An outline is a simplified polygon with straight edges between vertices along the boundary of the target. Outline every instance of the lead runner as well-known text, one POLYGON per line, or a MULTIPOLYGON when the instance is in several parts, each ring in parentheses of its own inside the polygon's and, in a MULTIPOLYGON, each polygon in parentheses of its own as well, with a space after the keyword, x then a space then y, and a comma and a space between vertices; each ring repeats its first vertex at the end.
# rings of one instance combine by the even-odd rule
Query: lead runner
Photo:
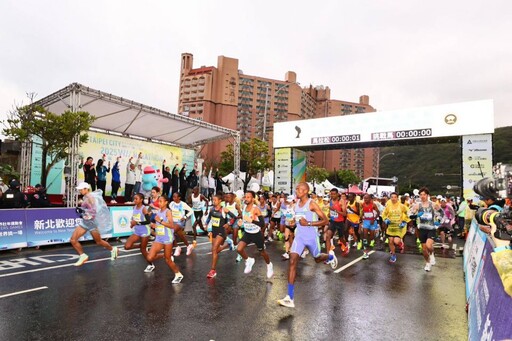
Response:
POLYGON ((288 278, 288 295, 278 301, 279 305, 294 308, 294 286, 296 275, 297 262, 304 249, 308 248, 316 263, 320 263, 326 261, 326 264, 330 264, 335 261, 335 254, 324 254, 320 253, 320 242, 317 230, 317 226, 324 226, 328 224, 328 219, 316 203, 312 199, 308 198, 309 186, 306 182, 300 182, 296 188, 296 193, 298 201, 295 205, 295 213, 297 224, 295 237, 291 249, 288 278))

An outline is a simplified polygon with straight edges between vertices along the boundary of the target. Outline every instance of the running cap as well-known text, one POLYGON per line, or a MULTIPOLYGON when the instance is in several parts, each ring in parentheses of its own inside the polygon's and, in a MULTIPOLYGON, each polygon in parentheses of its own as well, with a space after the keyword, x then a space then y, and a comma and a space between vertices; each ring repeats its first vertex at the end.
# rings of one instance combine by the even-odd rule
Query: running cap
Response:
POLYGON ((90 184, 86 182, 81 182, 76 188, 77 190, 86 189, 91 189, 90 184))
POLYGON ((404 195, 405 197, 409 197, 410 196, 409 193, 405 193, 404 195))
POLYGON ((439 200, 443 199, 443 196, 442 195, 438 195, 436 198, 439 200))
POLYGON ((448 200, 445 198, 441 198, 440 201, 442 201, 446 202, 448 200))
POLYGON ((292 202, 291 201, 295 200, 295 196, 293 195, 288 195, 286 201, 292 202))

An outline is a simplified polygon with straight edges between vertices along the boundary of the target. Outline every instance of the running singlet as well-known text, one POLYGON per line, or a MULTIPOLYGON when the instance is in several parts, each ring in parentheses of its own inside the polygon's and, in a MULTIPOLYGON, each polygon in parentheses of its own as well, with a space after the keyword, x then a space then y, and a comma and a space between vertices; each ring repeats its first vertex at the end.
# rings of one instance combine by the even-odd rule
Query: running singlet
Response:
POLYGON ((244 219, 243 223, 244 229, 246 233, 250 233, 252 234, 259 233, 261 230, 260 226, 257 225, 252 222, 250 223, 246 221, 245 222, 245 218, 249 218, 253 221, 257 219, 259 217, 255 217, 252 210, 248 212, 247 212, 244 207, 243 214, 244 219))
MULTIPOLYGON (((146 221, 145 218, 143 211, 144 210, 144 206, 141 206, 140 210, 139 208, 138 210, 136 206, 134 206, 132 216, 132 220, 138 223, 144 222, 146 221)), ((135 226, 144 226, 142 225, 138 224, 135 226)))
POLYGON ((264 206, 259 206, 258 204, 258 208, 260 209, 262 216, 262 217, 267 218, 268 216, 267 204, 264 204, 264 206))
POLYGON ((196 198, 193 193, 191 196, 192 202, 192 207, 194 211, 202 211, 203 205, 203 203, 201 199, 201 194, 199 194, 196 198))
POLYGON ((373 207, 373 202, 367 205, 364 203, 362 204, 363 214, 363 220, 367 221, 371 221, 370 222, 372 225, 375 220, 377 215, 373 207))
POLYGON ((329 211, 330 220, 336 222, 342 222, 346 219, 337 211, 341 211, 342 209, 340 202, 341 201, 332 201, 331 199, 330 204, 330 213, 329 211))
POLYGON ((285 201, 281 201, 280 212, 281 210, 281 216, 285 214, 287 208, 286 203, 285 201))
POLYGON ((294 226, 295 224, 295 215, 294 208, 290 206, 291 207, 288 207, 284 215, 285 217, 285 225, 288 226, 294 226))
MULTIPOLYGON (((274 218, 280 218, 282 214, 280 210, 278 210, 271 216, 274 218)), ((279 202, 277 200, 274 204, 272 201, 271 205, 272 211, 276 210, 279 202)))
MULTIPOLYGON (((167 236, 172 235, 171 229, 161 224, 161 222, 156 222, 156 226, 155 231, 157 236, 167 236)), ((162 222, 168 222, 167 215, 168 208, 163 211, 163 213, 160 209, 155 215, 162 219, 162 222)))
MULTIPOLYGON (((235 217, 238 217, 238 211, 236 208, 236 202, 234 202, 231 204, 226 202, 225 206, 229 211, 235 215, 235 217)), ((233 225, 235 223, 235 219, 237 218, 233 218, 229 217, 230 218, 229 223, 231 225, 233 225)))
POLYGON ((360 219, 359 212, 357 212, 357 202, 353 202, 355 203, 351 205, 350 202, 347 206, 347 218, 350 222, 355 223, 359 223, 360 219))
POLYGON ((434 224, 435 221, 439 221, 439 212, 435 212, 433 206, 432 202, 428 202, 428 207, 423 207, 423 206, 420 202, 418 213, 418 217, 419 221, 418 228, 422 229, 433 230, 437 228, 434 224))
POLYGON ((318 217, 316 213, 312 212, 310 209, 311 199, 308 199, 306 203, 301 208, 299 200, 295 205, 294 209, 295 213, 295 217, 298 231, 303 230, 312 230, 316 235, 316 227, 312 229, 308 225, 304 226, 300 224, 300 220, 304 217, 308 222, 313 222, 318 221, 318 217))
POLYGON ((173 201, 173 202, 170 203, 170 207, 172 214, 173 222, 180 222, 181 219, 185 217, 185 213, 184 204, 181 200, 179 203, 177 203, 173 201))
POLYGON ((212 228, 218 228, 223 227, 226 223, 226 214, 224 213, 222 207, 220 211, 219 211, 214 208, 212 208, 210 212, 210 214, 208 218, 211 222, 212 226, 212 228))

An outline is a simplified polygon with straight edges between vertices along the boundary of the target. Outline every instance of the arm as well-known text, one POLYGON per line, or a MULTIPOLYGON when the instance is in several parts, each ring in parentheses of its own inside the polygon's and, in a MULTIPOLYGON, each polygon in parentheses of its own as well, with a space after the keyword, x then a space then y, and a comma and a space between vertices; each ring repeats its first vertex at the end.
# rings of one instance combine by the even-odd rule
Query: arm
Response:
POLYGON ((309 222, 303 217, 301 218, 300 223, 303 226, 323 226, 328 224, 329 222, 327 218, 316 202, 311 201, 310 206, 311 207, 309 207, 312 212, 316 213, 319 218, 319 220, 314 222, 309 222))
POLYGON ((183 206, 184 210, 188 213, 185 214, 185 219, 186 219, 190 218, 193 213, 193 210, 192 209, 187 203, 183 202, 183 206))

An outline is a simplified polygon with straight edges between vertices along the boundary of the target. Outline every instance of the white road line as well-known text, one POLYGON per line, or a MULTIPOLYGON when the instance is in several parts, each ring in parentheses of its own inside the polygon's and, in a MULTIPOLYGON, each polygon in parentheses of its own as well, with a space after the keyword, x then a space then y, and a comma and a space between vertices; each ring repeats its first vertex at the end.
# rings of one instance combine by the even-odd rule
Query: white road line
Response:
MULTIPOLYGON (((44 271, 60 268, 74 266, 74 263, 68 263, 70 264, 65 264, 47 267, 27 270, 23 271, 16 272, 4 274, 0 274, 0 278, 24 274, 29 273, 44 271)), ((87 261, 87 263, 91 263, 110 260, 110 257, 105 258, 95 259, 87 261)), ((122 258, 136 256, 140 255, 140 253, 129 253, 131 254, 119 255, 118 258, 122 258)), ((210 244, 209 242, 206 242, 202 243, 198 243, 197 246, 203 245, 210 244)), ((182 247, 184 246, 179 246, 182 247)))
MULTIPOLYGON (((338 269, 333 272, 338 273, 344 270, 358 262, 364 259, 363 258, 362 256, 360 257, 359 257, 349 263, 338 269)), ((373 250, 368 253, 368 255, 374 254, 372 253, 376 252, 373 250)))
POLYGON ((31 289, 24 290, 2 295, 0 295, 0 299, 21 294, 32 292, 40 290, 48 289, 48 287, 46 286, 42 286, 44 287, 40 287, 31 289))

